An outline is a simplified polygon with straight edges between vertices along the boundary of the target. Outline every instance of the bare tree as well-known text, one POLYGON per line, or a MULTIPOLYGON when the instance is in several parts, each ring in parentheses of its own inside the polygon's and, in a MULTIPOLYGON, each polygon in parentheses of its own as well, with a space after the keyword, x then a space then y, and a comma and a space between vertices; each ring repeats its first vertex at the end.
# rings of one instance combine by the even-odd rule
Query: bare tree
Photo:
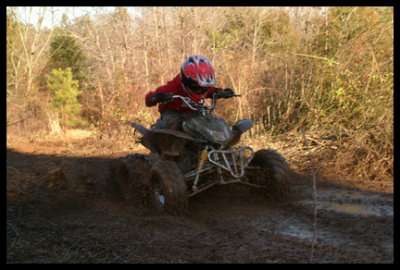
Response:
MULTIPOLYGON (((46 63, 41 62, 44 54, 48 48, 49 43, 53 35, 55 28, 45 31, 43 29, 43 19, 47 16, 46 7, 36 8, 19 7, 18 9, 27 12, 27 19, 24 24, 20 23, 15 24, 15 30, 18 34, 20 43, 17 45, 22 45, 22 51, 17 53, 18 49, 16 43, 10 42, 8 35, 7 38, 7 42, 10 46, 7 53, 12 55, 12 64, 14 72, 13 75, 17 93, 20 92, 23 98, 31 93, 34 81, 42 72, 46 65, 46 63), (37 11, 37 22, 31 22, 34 10, 37 11), (26 86, 20 90, 21 80, 26 81, 26 86), (22 76, 25 79, 21 79, 22 76)), ((20 13, 15 7, 10 7, 10 14, 15 17, 16 22, 22 20, 16 15, 20 13)))

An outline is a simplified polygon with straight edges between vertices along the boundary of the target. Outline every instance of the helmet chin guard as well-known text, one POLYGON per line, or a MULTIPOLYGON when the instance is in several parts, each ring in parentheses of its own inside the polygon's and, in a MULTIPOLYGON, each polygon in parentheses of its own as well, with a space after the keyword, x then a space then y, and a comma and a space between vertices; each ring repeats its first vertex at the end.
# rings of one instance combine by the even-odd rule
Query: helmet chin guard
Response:
POLYGON ((189 97, 194 101, 197 103, 201 103, 200 102, 206 94, 207 94, 208 90, 203 93, 205 94, 195 94, 191 91, 187 89, 183 83, 182 82, 182 87, 187 95, 189 97))

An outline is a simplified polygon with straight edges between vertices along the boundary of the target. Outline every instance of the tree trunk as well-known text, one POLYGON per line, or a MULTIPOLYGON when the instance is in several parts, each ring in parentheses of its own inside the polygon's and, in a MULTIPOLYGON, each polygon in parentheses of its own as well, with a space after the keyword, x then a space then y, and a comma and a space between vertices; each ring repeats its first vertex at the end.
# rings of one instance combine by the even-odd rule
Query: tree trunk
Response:
POLYGON ((165 35, 165 39, 167 50, 168 67, 168 71, 167 75, 171 77, 172 75, 173 77, 172 70, 171 54, 171 50, 169 40, 169 34, 168 23, 166 19, 166 9, 164 6, 162 10, 163 14, 164 29, 165 35))
POLYGON ((157 52, 157 61, 160 78, 160 81, 163 86, 164 83, 164 72, 162 63, 161 59, 162 59, 161 47, 160 43, 159 26, 159 16, 158 7, 153 7, 153 13, 154 26, 155 34, 156 42, 155 40, 157 52))
POLYGON ((49 127, 50 135, 57 135, 61 134, 61 126, 60 128, 58 113, 53 112, 50 110, 48 110, 47 113, 48 118, 49 122, 48 121, 49 127))

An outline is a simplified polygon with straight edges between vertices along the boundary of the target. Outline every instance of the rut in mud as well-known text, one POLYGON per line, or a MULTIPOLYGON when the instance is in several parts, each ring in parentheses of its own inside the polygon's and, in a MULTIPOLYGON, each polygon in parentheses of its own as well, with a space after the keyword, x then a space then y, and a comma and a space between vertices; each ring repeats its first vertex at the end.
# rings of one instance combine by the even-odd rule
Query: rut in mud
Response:
POLYGON ((43 151, 44 147, 30 149, 15 146, 7 149, 7 240, 6 258, 8 263, 310 263, 314 231, 316 234, 312 262, 319 263, 393 263, 393 194, 389 193, 366 191, 342 186, 333 181, 318 181, 316 222, 315 226, 313 189, 311 177, 296 175, 288 199, 281 201, 271 200, 258 190, 234 184, 214 187, 190 198, 187 213, 181 217, 152 213, 144 202, 133 199, 125 201, 113 184, 110 168, 114 158, 125 154, 121 153, 101 157, 70 155, 64 150, 43 151))

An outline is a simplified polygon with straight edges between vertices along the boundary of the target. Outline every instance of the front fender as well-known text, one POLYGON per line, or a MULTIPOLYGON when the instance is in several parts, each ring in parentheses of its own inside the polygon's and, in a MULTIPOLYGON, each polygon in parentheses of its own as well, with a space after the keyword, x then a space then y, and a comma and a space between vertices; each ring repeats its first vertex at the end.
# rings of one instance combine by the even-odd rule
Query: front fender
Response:
POLYGON ((251 119, 245 118, 235 123, 232 127, 232 132, 233 136, 232 139, 229 144, 231 147, 233 146, 240 141, 241 134, 249 130, 253 127, 253 123, 251 119))
POLYGON ((253 127, 253 123, 251 119, 245 118, 235 123, 232 128, 232 133, 237 134, 241 134, 249 130, 253 127))

